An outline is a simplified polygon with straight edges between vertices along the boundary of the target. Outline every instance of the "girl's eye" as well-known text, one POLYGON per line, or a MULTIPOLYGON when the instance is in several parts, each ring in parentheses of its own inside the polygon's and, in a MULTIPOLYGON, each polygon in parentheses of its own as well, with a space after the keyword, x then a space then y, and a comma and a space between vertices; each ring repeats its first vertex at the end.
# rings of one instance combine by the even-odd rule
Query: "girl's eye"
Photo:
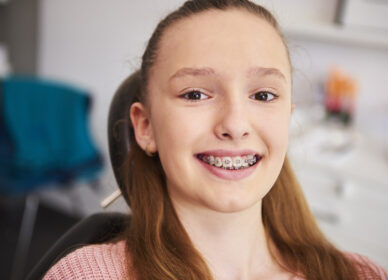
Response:
POLYGON ((261 91, 252 95, 251 98, 259 101, 263 101, 266 102, 271 101, 277 97, 276 95, 268 91, 261 91))
POLYGON ((198 90, 193 90, 181 95, 182 98, 187 99, 192 101, 208 99, 209 97, 209 96, 205 94, 198 90))

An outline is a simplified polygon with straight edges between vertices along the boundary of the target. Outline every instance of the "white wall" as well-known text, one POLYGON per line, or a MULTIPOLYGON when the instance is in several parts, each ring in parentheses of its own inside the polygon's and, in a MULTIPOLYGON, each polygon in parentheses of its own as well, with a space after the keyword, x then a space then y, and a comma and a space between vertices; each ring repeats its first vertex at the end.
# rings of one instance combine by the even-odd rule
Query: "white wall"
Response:
MULTIPOLYGON (((108 106, 113 93, 123 79, 139 66, 142 53, 150 35, 159 20, 168 12, 183 2, 178 0, 81 0, 40 0, 40 16, 38 72, 42 76, 70 82, 88 89, 94 98, 91 120, 92 132, 100 148, 108 159, 106 130, 108 106)), ((360 93, 358 104, 357 126, 374 135, 381 133, 382 121, 369 113, 382 111, 382 107, 388 104, 388 97, 385 83, 388 70, 388 52, 379 50, 307 41, 294 40, 290 45, 291 52, 295 67, 295 99, 299 101, 313 99, 318 84, 325 78, 329 65, 337 63, 360 81, 360 93)), ((291 1, 273 0, 255 1, 262 3, 273 10, 282 25, 297 22, 328 22, 333 21, 337 0, 297 0, 291 1)), ((86 213, 99 210, 97 202, 102 195, 107 193, 116 186, 109 167, 102 181, 105 189, 95 197, 85 193, 85 205, 84 209, 86 213)))
POLYGON ((141 56, 149 36, 162 16, 177 5, 178 1, 164 1, 90 0, 41 0, 40 5, 38 72, 41 76, 69 82, 87 89, 93 97, 93 106, 91 114, 91 121, 92 133, 99 147, 105 156, 108 165, 102 179, 103 189, 97 194, 88 188, 82 187, 72 189, 70 195, 65 196, 55 190, 51 190, 44 193, 45 198, 57 206, 68 209, 73 207, 73 198, 77 197, 82 205, 78 210, 86 214, 97 211, 101 211, 99 204, 100 199, 116 188, 116 184, 111 169, 110 171, 107 141, 107 117, 110 101, 115 91, 123 79, 140 65, 141 56))
POLYGON ((143 49, 151 32, 162 15, 169 11, 167 1, 163 1, 87 0, 80 1, 74 0, 41 0, 40 21, 39 59, 38 68, 39 74, 43 76, 67 81, 87 88, 93 96, 95 101, 92 116, 92 123, 93 131, 102 149, 106 150, 106 129, 108 105, 113 94, 121 81, 131 72, 138 67, 143 49))

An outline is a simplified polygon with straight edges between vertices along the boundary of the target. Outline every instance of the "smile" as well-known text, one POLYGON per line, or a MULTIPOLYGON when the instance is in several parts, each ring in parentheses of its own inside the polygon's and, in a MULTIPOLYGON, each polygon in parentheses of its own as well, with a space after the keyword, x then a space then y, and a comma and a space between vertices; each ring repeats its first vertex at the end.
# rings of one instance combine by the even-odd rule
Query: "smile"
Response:
POLYGON ((221 169, 234 170, 239 170, 247 168, 252 166, 259 162, 261 158, 259 155, 254 155, 254 154, 242 156, 234 156, 236 157, 227 156, 223 157, 210 155, 206 154, 198 154, 197 157, 199 159, 203 162, 209 165, 217 167, 221 169))

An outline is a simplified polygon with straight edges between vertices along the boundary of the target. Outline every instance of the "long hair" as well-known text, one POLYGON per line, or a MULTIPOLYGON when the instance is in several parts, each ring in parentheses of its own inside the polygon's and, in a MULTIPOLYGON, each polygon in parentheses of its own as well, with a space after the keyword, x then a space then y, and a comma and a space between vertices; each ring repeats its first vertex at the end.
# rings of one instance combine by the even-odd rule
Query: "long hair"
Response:
MULTIPOLYGON (((209 280, 214 279, 209 268, 199 252, 195 249, 187 233, 178 218, 167 191, 165 176, 158 156, 148 157, 138 145, 134 137, 133 128, 130 137, 131 145, 129 155, 121 170, 124 195, 131 208, 131 224, 125 235, 128 252, 128 272, 136 279, 170 279, 179 280, 184 279, 209 280)), ((321 232, 317 225, 286 157, 281 171, 272 189, 262 200, 262 217, 267 237, 274 244, 271 253, 276 262, 289 271, 310 279, 358 279, 356 265, 330 243, 321 232)), ((160 41, 166 29, 180 20, 208 10, 217 10, 240 9, 250 12, 267 21, 278 33, 283 38, 276 20, 268 10, 247 0, 192 0, 186 2, 177 10, 171 13, 159 23, 149 41, 143 56, 141 69, 130 76, 118 90, 134 96, 133 100, 146 103, 148 78, 157 55, 160 41)), ((287 46, 283 39, 285 47, 288 51, 287 46)))

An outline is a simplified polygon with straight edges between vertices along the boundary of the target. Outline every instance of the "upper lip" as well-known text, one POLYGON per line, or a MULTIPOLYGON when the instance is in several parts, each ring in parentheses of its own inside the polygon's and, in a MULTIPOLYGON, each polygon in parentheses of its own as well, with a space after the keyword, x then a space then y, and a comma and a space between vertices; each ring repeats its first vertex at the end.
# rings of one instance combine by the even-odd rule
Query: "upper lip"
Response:
POLYGON ((239 156, 256 155, 260 155, 259 153, 255 151, 250 149, 238 150, 231 150, 217 149, 215 150, 209 150, 202 152, 196 154, 198 155, 203 154, 215 156, 220 157, 228 157, 226 156, 233 157, 239 156))

